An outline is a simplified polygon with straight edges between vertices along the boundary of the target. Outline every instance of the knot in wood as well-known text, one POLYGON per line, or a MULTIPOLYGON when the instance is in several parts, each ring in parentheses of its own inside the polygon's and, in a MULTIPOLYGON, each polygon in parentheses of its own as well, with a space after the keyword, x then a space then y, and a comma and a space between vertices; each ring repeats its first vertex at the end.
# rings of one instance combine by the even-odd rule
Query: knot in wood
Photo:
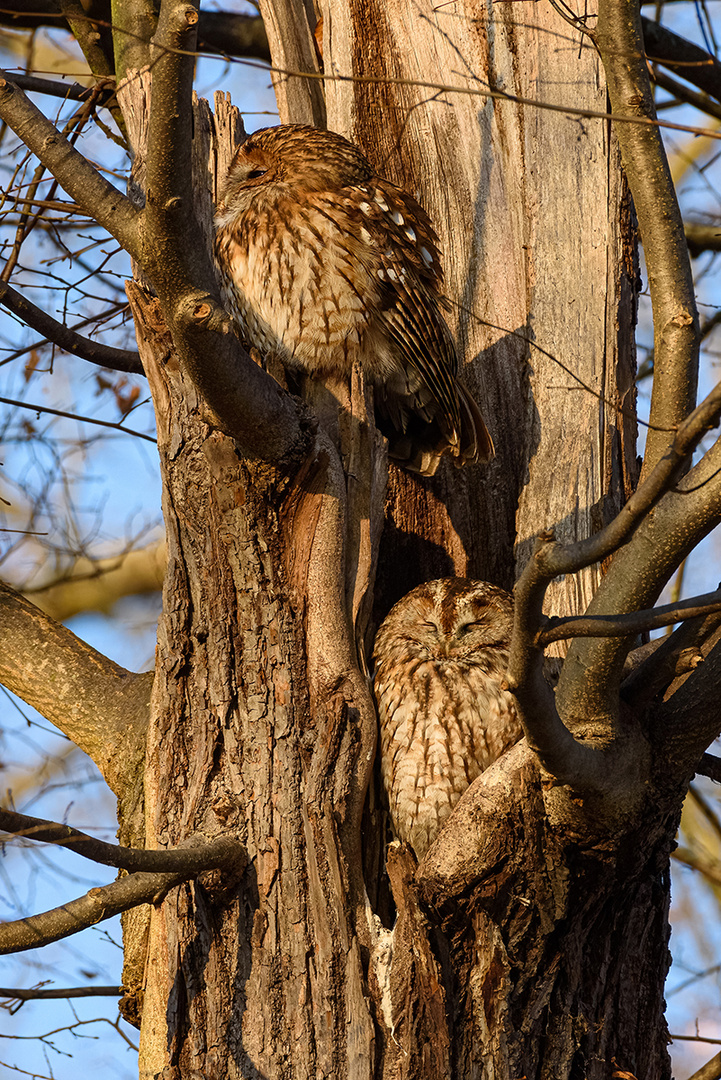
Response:
POLYGON ((207 320, 210 316, 212 309, 211 305, 206 300, 196 305, 193 311, 193 318, 200 322, 207 320))

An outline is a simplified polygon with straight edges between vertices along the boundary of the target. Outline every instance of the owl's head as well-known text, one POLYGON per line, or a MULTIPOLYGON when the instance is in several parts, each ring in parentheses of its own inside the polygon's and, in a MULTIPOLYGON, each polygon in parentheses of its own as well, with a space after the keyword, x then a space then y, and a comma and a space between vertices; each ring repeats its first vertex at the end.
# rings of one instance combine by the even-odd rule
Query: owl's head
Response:
POLYGON ((300 125, 282 125, 259 130, 247 138, 237 151, 220 194, 219 202, 229 211, 240 212, 256 200, 291 197, 295 194, 316 191, 337 191, 344 186, 367 182, 373 175, 373 171, 361 152, 350 142, 337 133, 300 125))
POLYGON ((513 621, 512 597, 506 591, 485 582, 460 578, 445 578, 425 583, 413 590, 394 606, 379 630, 375 645, 375 656, 378 663, 418 661, 485 666, 494 659, 505 665, 513 621))

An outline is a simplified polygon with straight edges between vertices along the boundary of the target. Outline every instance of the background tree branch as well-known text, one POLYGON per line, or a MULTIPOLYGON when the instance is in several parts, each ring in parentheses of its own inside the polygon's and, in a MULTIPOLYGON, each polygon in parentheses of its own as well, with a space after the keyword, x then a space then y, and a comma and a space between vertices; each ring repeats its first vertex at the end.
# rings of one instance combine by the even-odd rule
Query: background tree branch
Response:
POLYGON ((84 643, 69 630, 58 624, 8 586, 0 582, 0 628, 4 645, 0 655, 0 682, 36 709, 93 759, 113 791, 119 796, 127 795, 143 756, 153 675, 149 673, 138 675, 127 671, 84 643))
POLYGON ((646 57, 652 62, 659 62, 670 68, 673 72, 721 102, 721 62, 703 49, 646 16, 640 16, 646 57))
POLYGON ((721 225, 704 225, 688 221, 685 225, 685 234, 691 256, 697 256, 706 250, 715 251, 721 250, 721 225))
POLYGON ((0 998, 8 1000, 22 1002, 32 1000, 44 1000, 89 997, 120 997, 124 991, 121 986, 86 986, 84 987, 58 988, 43 988, 33 989, 0 987, 0 998))
POLYGON ((64 350, 100 366, 119 371, 144 375, 138 352, 111 347, 81 336, 49 315, 26 299, 23 295, 3 281, 0 281, 0 303, 24 321, 27 325, 64 350))
POLYGON ((141 254, 142 214, 132 204, 129 199, 114 187, 76 150, 61 136, 53 125, 12 81, 12 77, 0 71, 0 116, 55 177, 71 198, 112 235, 136 258, 141 254))

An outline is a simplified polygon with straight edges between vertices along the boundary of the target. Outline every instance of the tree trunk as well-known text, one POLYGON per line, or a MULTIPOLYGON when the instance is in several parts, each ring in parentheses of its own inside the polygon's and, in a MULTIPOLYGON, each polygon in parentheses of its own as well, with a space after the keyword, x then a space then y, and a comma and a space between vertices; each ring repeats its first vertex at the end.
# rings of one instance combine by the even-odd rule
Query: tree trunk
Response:
MULTIPOLYGON (((670 823, 654 814, 613 822, 554 790, 524 743, 476 780, 417 872, 411 853, 394 845, 388 851, 374 765, 377 720, 366 674, 372 631, 394 600, 423 579, 457 572, 510 586, 537 530, 554 526, 561 538, 585 537, 619 508, 635 480, 632 329, 635 274, 630 218, 616 151, 604 121, 570 118, 506 100, 440 92, 438 83, 481 89, 487 80, 519 96, 602 110, 606 103, 598 60, 589 48, 578 58, 557 15, 534 7, 532 26, 514 26, 504 6, 488 16, 441 8, 422 13, 396 1, 381 5, 331 4, 323 24, 325 70, 370 79, 324 83, 328 125, 358 140, 379 172, 419 195, 439 230, 465 379, 482 402, 499 453, 491 468, 445 469, 427 481, 391 468, 383 523, 386 462, 360 380, 327 389, 341 406, 335 441, 321 429, 309 436, 306 457, 282 469, 241 458, 233 441, 205 423, 202 403, 176 362, 156 302, 137 287, 129 292, 157 413, 169 557, 146 768, 146 844, 162 847, 231 830, 246 843, 250 863, 235 879, 213 872, 175 890, 152 911, 142 1023, 141 1077, 349 1078, 607 1077, 613 1063, 642 1077, 668 1075, 661 1015, 666 953, 670 823)), ((553 613, 577 612, 594 591, 597 567, 550 590, 553 613)), ((316 120, 312 95, 296 107, 292 79, 284 89, 283 119, 316 120)), ((271 34, 293 21, 276 4, 271 34)), ((303 25, 300 57, 313 26, 303 25)))

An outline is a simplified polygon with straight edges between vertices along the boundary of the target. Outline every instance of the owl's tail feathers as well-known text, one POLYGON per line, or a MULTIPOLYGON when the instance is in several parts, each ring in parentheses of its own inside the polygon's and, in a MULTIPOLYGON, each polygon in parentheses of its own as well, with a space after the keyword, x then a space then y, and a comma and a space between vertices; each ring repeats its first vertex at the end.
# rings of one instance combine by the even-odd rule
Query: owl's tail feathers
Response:
POLYGON ((468 463, 488 463, 495 457, 495 447, 480 410, 474 399, 461 383, 457 382, 460 411, 460 445, 457 450, 454 446, 450 451, 454 456, 454 463, 459 467, 468 463))
POLYGON ((416 400, 410 406, 407 398, 400 404, 394 395, 388 394, 388 388, 375 389, 376 421, 380 429, 388 439, 389 458, 407 470, 429 476, 435 475, 443 455, 449 455, 457 467, 469 464, 490 462, 495 454, 494 445, 478 406, 472 396, 460 383, 455 382, 458 399, 457 419, 449 417, 433 401, 430 408, 416 400))

